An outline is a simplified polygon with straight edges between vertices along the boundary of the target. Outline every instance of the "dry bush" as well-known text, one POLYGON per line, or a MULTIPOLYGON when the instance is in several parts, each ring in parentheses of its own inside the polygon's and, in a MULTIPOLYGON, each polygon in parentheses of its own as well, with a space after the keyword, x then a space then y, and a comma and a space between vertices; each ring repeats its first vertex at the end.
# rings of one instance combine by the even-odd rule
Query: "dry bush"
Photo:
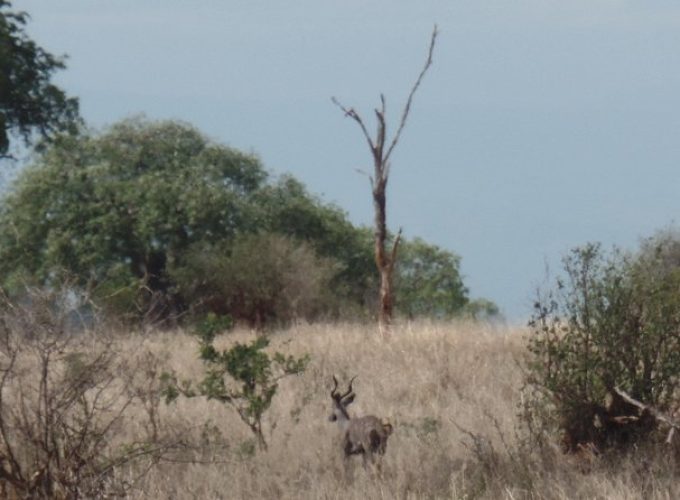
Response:
POLYGON ((128 475, 130 465, 137 463, 152 464, 172 447, 159 433, 158 405, 157 357, 151 353, 121 355, 117 342, 79 323, 73 296, 68 293, 30 291, 19 304, 3 299, 0 305, 0 493, 2 497, 33 498, 106 498, 125 495, 143 469, 128 475), (143 432, 130 432, 126 427, 133 423, 143 428, 143 432), (134 413, 142 418, 128 418, 134 413))

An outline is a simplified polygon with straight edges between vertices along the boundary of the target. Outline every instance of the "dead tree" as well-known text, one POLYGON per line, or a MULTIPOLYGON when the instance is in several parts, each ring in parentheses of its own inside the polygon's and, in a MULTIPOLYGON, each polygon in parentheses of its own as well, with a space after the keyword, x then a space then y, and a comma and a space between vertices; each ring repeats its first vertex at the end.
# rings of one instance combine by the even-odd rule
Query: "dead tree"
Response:
POLYGON ((353 108, 347 108, 333 96, 332 101, 343 111, 346 117, 350 117, 359 125, 371 151, 374 168, 373 176, 369 175, 372 191, 374 210, 374 245, 375 259, 380 277, 379 307, 378 316, 379 328, 382 335, 388 335, 393 313, 393 272, 398 250, 401 234, 401 228, 398 232, 389 251, 387 250, 386 197, 386 190, 389 178, 390 166, 390 157, 399 140, 409 115, 413 98, 432 62, 432 57, 438 31, 435 24, 431 37, 427 58, 425 64, 411 89, 402 113, 398 128, 391 141, 387 140, 386 121, 386 101, 384 95, 380 95, 381 107, 374 110, 377 122, 377 132, 374 138, 369 134, 362 116, 353 108))

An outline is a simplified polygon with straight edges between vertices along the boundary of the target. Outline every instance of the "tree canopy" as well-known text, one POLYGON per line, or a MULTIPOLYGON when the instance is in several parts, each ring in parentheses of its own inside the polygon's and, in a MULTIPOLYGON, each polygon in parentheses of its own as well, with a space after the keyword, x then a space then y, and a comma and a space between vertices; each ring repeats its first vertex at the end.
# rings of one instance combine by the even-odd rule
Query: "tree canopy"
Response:
POLYGON ((25 32, 25 26, 29 17, 25 12, 13 11, 10 1, 0 0, 0 157, 7 156, 10 145, 10 136, 14 134, 22 139, 25 145, 31 145, 36 136, 46 138, 52 135, 55 131, 74 130, 78 117, 78 102, 76 98, 68 97, 64 91, 50 81, 55 71, 65 68, 64 58, 54 56, 36 44, 25 32))
MULTIPOLYGON (((9 293, 20 291, 25 283, 54 286, 65 280, 116 315, 132 319, 161 320, 188 312, 226 314, 255 325, 290 319, 367 315, 377 301, 377 273, 373 262, 371 230, 353 225, 342 210, 311 195, 300 181, 288 176, 272 180, 257 158, 210 140, 190 125, 171 121, 156 122, 134 117, 116 124, 100 133, 83 131, 79 135, 61 134, 22 172, 0 205, 0 281, 9 293)), ((418 239, 405 242, 396 277, 400 286, 399 307, 407 316, 452 316, 468 303, 467 291, 461 280, 458 257, 418 239)))
POLYGON ((48 283, 65 275, 75 279, 77 285, 91 289, 106 290, 106 294, 119 294, 124 289, 148 290, 151 294, 169 292, 171 285, 166 276, 167 262, 177 258, 195 241, 216 241, 231 237, 237 231, 253 223, 257 216, 246 201, 268 176, 256 158, 211 142, 191 126, 170 122, 152 123, 132 118, 113 126, 105 134, 62 137, 40 157, 36 163, 25 170, 4 202, 0 223, 2 263, 0 269, 4 276, 29 277, 39 283, 48 283))
POLYGON ((469 303, 468 290, 464 285, 460 271, 460 257, 452 253, 430 244, 419 238, 409 241, 403 241, 397 263, 397 270, 395 283, 396 295, 396 308, 400 313, 410 317, 426 316, 440 318, 450 317, 460 312, 469 303))

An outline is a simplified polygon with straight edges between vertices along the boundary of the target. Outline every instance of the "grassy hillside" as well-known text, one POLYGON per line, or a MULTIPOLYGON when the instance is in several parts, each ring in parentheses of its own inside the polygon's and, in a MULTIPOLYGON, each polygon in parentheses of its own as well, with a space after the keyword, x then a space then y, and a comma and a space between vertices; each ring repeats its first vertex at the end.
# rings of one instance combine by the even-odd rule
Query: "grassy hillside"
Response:
MULTIPOLYGON (((398 326, 391 340, 383 343, 367 327, 347 325, 298 326, 275 336, 271 348, 294 354, 311 353, 311 363, 304 375, 283 381, 266 423, 269 452, 251 454, 252 442, 248 430, 226 406, 192 399, 162 410, 163 424, 206 444, 201 463, 164 464, 148 473, 134 498, 632 498, 672 498, 679 492, 665 457, 644 452, 644 460, 623 459, 615 465, 588 452, 573 456, 563 456, 556 447, 539 452, 523 445, 517 417, 522 377, 518 362, 522 357, 525 332, 481 325, 421 323, 398 326), (396 428, 388 443, 381 480, 363 470, 359 457, 352 458, 351 478, 344 472, 336 427, 329 421, 331 376, 336 373, 344 381, 355 375, 356 402, 350 407, 354 415, 372 414, 390 418, 396 428)), ((194 340, 180 333, 149 335, 143 345, 188 377, 197 377, 200 373, 193 346, 194 340)), ((225 336, 220 342, 248 339, 249 332, 238 332, 225 336)))
MULTIPOLYGON (((540 450, 527 445, 517 416, 523 378, 519 364, 524 353, 524 330, 481 325, 447 323, 398 324, 391 340, 381 341, 369 327, 353 325, 298 326, 274 335, 270 348, 289 354, 309 353, 312 361, 303 375, 284 379, 266 419, 265 434, 270 446, 268 452, 256 452, 252 434, 229 407, 213 401, 181 398, 170 406, 144 398, 133 401, 116 431, 113 445, 133 442, 153 430, 161 439, 179 443, 152 468, 144 459, 127 468, 119 468, 106 481, 135 483, 128 496, 135 499, 338 498, 489 498, 677 498, 680 490, 674 475, 674 455, 639 449, 632 458, 598 457, 586 450, 576 455, 563 455, 556 444, 540 450), (352 415, 372 414, 389 418, 395 427, 384 456, 382 477, 363 469, 360 457, 353 457, 349 473, 345 471, 336 426, 330 421, 332 374, 345 381, 356 375, 354 386, 358 398, 350 408, 352 415), (149 412, 159 411, 154 430, 146 424, 149 412)), ((202 372, 193 337, 178 331, 115 336, 113 350, 122 362, 117 373, 130 388, 156 388, 159 373, 174 368, 181 377, 198 379, 202 372)), ((238 330, 218 338, 220 346, 251 339, 252 333, 238 330)), ((122 388, 117 382, 105 390, 112 391, 122 388)))

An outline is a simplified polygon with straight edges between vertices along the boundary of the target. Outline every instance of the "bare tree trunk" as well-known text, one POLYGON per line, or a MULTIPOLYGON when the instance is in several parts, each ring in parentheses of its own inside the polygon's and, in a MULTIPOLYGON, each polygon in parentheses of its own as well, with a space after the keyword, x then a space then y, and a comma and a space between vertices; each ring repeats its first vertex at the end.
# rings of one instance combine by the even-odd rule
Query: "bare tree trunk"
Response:
POLYGON ((392 140, 386 149, 386 101, 384 95, 380 95, 381 107, 374 110, 377 122, 377 130, 375 138, 371 137, 361 116, 352 108, 347 108, 335 98, 331 99, 347 116, 353 119, 359 125, 373 155, 374 173, 370 177, 374 209, 374 241, 375 259, 380 277, 380 284, 378 320, 380 333, 384 336, 389 335, 392 320, 394 299, 393 286, 393 273, 401 235, 401 228, 392 244, 392 248, 388 251, 386 247, 387 243, 386 202, 386 190, 389 178, 390 163, 389 159, 399 139, 408 118, 414 94, 420 85, 425 74, 431 65, 433 52, 438 32, 436 25, 432 33, 426 62, 411 90, 403 110, 398 129, 392 140))
MULTIPOLYGON (((389 334, 392 319, 394 302, 393 283, 393 271, 401 235, 401 228, 392 244, 392 248, 388 255, 387 247, 386 198, 387 177, 383 182, 374 183, 373 191, 374 209, 375 213, 374 246, 375 259, 380 277, 379 305, 378 320, 380 332, 384 337, 389 334)), ((378 170, 376 166, 376 174, 378 170)))

